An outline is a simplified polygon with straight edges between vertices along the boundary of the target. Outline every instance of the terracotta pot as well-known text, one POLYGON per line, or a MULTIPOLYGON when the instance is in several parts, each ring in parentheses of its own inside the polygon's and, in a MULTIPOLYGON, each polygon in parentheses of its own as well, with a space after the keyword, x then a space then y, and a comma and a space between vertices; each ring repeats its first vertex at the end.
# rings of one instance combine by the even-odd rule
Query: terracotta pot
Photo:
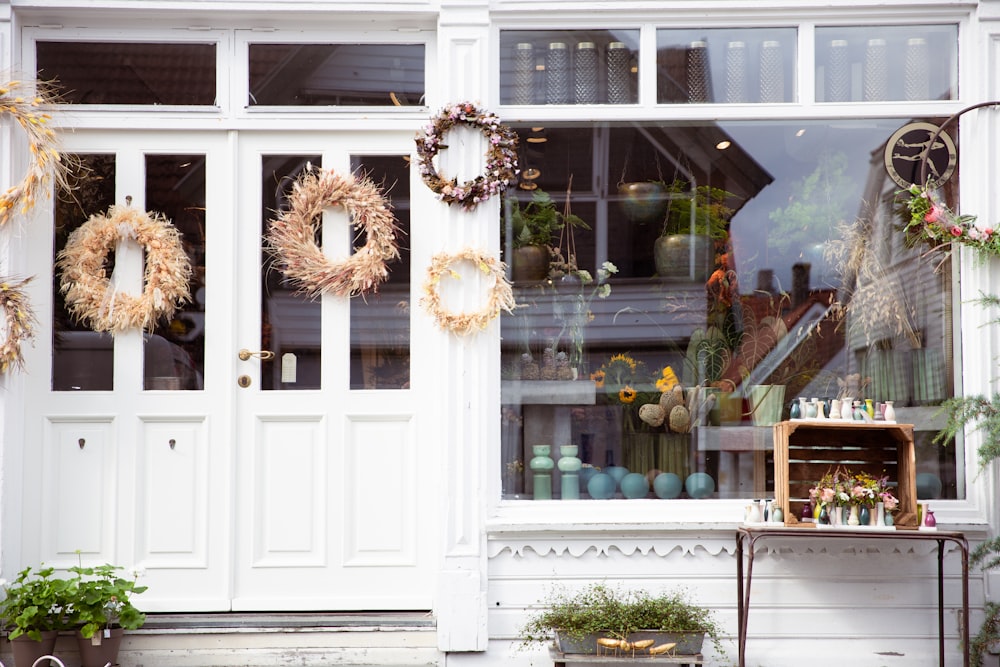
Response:
POLYGON ((104 667, 108 664, 114 665, 118 664, 118 655, 124 632, 123 628, 116 628, 109 631, 107 637, 104 631, 99 631, 91 638, 85 638, 77 632, 77 641, 80 657, 81 667, 104 667))
POLYGON ((42 636, 40 642, 23 635, 11 640, 11 644, 15 667, 31 667, 40 657, 53 654, 55 644, 58 633, 54 630, 41 632, 42 636))
POLYGON ((548 277, 550 256, 547 246, 523 246, 513 250, 512 265, 512 276, 514 281, 540 281, 548 277))

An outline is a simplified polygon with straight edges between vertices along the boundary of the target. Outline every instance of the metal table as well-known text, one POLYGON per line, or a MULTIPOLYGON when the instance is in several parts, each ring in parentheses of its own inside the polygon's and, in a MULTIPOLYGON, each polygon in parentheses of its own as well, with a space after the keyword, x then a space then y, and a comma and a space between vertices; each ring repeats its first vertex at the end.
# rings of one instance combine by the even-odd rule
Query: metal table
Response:
POLYGON ((745 667, 745 653, 755 547, 758 541, 769 539, 788 541, 807 539, 815 541, 830 540, 851 540, 857 542, 872 540, 922 541, 936 541, 938 546, 938 610, 939 666, 945 667, 944 631, 944 591, 943 576, 944 546, 947 541, 955 544, 960 551, 962 567, 962 598, 961 643, 963 651, 963 667, 970 667, 969 640, 969 556, 968 541, 963 533, 943 530, 931 531, 906 530, 886 531, 858 529, 823 529, 809 528, 740 526, 736 533, 736 548, 738 591, 738 641, 739 667, 745 667), (744 584, 744 547, 745 543, 747 554, 746 580, 744 584))

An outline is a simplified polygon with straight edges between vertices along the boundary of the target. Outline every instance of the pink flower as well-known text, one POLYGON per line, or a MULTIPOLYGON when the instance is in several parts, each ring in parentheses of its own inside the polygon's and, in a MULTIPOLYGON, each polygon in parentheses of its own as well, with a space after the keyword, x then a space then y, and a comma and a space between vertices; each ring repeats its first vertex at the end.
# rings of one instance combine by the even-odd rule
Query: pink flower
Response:
POLYGON ((958 225, 953 225, 949 230, 952 236, 957 237, 961 237, 963 233, 962 228, 958 225))
POLYGON ((940 222, 943 218, 944 212, 942 207, 935 203, 931 207, 924 216, 924 220, 929 223, 940 222))
POLYGON ((891 511, 897 508, 899 503, 897 499, 889 492, 884 492, 881 496, 884 507, 886 510, 891 511))
POLYGON ((825 488, 820 490, 820 500, 824 503, 829 503, 833 502, 835 495, 834 490, 830 488, 825 488))

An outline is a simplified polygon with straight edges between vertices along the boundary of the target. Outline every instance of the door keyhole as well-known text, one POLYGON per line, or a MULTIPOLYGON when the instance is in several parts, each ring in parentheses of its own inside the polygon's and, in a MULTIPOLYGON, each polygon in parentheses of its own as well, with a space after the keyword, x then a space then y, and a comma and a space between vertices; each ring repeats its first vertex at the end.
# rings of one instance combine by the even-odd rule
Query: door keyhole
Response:
POLYGON ((239 376, 237 381, 239 386, 243 388, 248 388, 251 384, 251 380, 250 376, 246 375, 239 376))

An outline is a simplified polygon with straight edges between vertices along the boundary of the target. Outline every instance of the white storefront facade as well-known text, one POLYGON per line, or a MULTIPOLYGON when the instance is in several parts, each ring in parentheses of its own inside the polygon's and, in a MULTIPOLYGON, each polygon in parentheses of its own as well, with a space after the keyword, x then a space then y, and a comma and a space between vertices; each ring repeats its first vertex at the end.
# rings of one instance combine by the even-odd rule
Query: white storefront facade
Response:
MULTIPOLYGON (((930 442, 941 426, 940 403, 953 394, 991 394, 998 343, 989 313, 969 300, 997 290, 997 266, 966 254, 944 263, 905 246, 885 146, 906 123, 940 123, 970 105, 1000 98, 1000 2, 628 2, 467 0, 435 1, 0 0, 0 68, 16 78, 56 79, 64 102, 51 110, 62 153, 73 158, 68 188, 0 227, 0 275, 34 277, 26 289, 40 321, 23 370, 0 376, 0 574, 8 578, 27 565, 111 562, 145 567, 148 591, 135 601, 148 613, 425 612, 434 621, 434 664, 549 664, 544 649, 518 650, 518 629, 551 586, 607 581, 627 587, 682 588, 715 612, 726 633, 724 656, 705 645, 710 664, 736 664, 736 528, 751 500, 775 496, 770 422, 757 417, 750 386, 782 385, 784 409, 798 396, 871 398, 896 404, 897 422, 915 424, 917 489, 943 528, 965 531, 973 545, 998 531, 996 469, 977 467, 978 432, 943 447, 930 442), (521 174, 504 195, 524 209, 539 190, 586 223, 549 240, 595 277, 605 260, 616 265, 607 296, 551 273, 511 280, 518 307, 468 336, 442 329, 424 305, 427 271, 435 255, 474 249, 513 263, 521 224, 499 195, 469 210, 440 201, 420 178, 413 139, 442 107, 464 101, 495 113, 518 133, 521 174), (85 219, 125 203, 169 217, 181 230, 193 264, 192 301, 150 333, 96 334, 66 311, 54 258, 85 219), (262 246, 267 223, 284 207, 293 179, 315 167, 368 174, 386 193, 396 216, 402 253, 380 291, 356 298, 302 296, 262 246), (695 228, 704 206, 713 238, 705 263, 672 276, 651 251, 674 207, 637 212, 626 185, 661 183, 695 228), (688 434, 637 440, 634 416, 668 366, 684 384, 712 388, 716 410, 688 434), (558 466, 560 445, 574 445, 582 466, 578 495, 558 466), (638 475, 609 490, 588 483, 611 468, 638 475), (837 247, 874 256, 848 269, 837 247), (614 385, 615 357, 636 375, 614 385), (550 445, 553 460, 537 462, 534 445, 550 445), (553 467, 551 489, 535 483, 546 466, 553 467), (760 333, 784 321, 769 343, 760 333)), ((937 556, 934 543, 849 545, 797 540, 757 554, 748 665, 937 665, 937 556)), ((987 107, 964 114, 948 130, 959 150, 943 192, 951 205, 994 221, 998 110, 987 107)), ((464 180, 481 173, 485 140, 460 126, 440 156, 440 170, 464 180)), ((0 186, 17 183, 30 161, 23 135, 6 117, 0 129, 0 186)), ((947 664, 961 661, 958 560, 948 551, 945 581, 947 664)), ((489 287, 473 270, 440 289, 452 312, 477 312, 489 287)), ((341 211, 324 214, 324 252, 333 260, 358 244, 341 211)), ((114 252, 117 289, 140 289, 141 255, 123 246, 114 252)), ((975 569, 970 578, 973 634, 998 581, 975 569)))

